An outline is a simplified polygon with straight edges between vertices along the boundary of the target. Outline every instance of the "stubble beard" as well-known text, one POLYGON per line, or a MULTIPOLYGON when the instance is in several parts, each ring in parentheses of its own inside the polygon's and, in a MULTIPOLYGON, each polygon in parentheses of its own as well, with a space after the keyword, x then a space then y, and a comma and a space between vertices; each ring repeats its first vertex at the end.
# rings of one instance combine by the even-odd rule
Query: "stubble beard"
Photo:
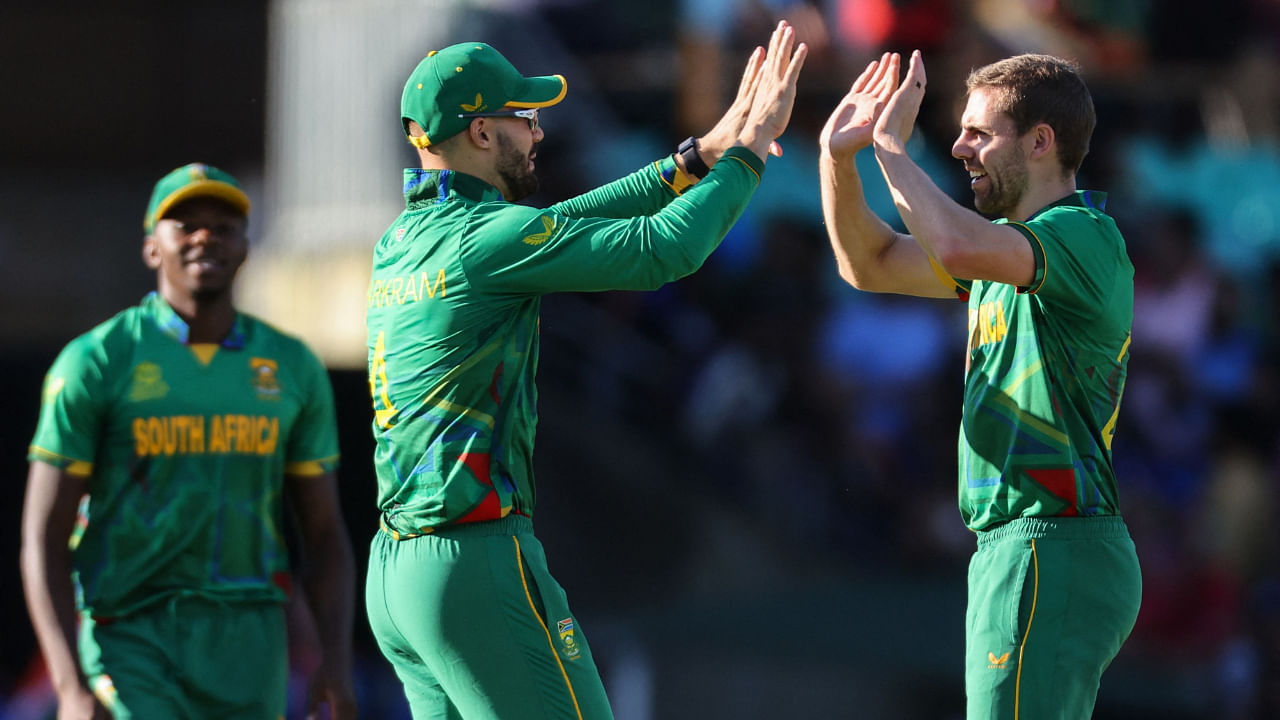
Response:
POLYGON ((507 188, 507 201, 515 202, 530 196, 539 189, 539 179, 529 168, 529 153, 521 153, 505 135, 499 134, 497 138, 499 153, 495 170, 507 188))
POLYGON ((993 167, 987 167, 989 190, 984 194, 975 194, 975 207, 979 213, 991 217, 1009 217, 1014 211, 1028 189, 1029 175, 1026 162, 1011 153, 1008 157, 998 159, 993 167))

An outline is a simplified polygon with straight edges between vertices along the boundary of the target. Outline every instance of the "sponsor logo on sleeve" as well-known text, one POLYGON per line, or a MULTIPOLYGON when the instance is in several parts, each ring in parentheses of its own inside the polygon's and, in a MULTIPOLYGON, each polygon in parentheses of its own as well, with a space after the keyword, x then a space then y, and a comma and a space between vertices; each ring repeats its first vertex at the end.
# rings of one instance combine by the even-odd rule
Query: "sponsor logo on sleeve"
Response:
POLYGON ((551 238, 556 228, 556 222, 553 218, 546 216, 541 216, 541 220, 543 227, 543 232, 524 237, 522 241, 526 244, 533 246, 541 245, 551 238))

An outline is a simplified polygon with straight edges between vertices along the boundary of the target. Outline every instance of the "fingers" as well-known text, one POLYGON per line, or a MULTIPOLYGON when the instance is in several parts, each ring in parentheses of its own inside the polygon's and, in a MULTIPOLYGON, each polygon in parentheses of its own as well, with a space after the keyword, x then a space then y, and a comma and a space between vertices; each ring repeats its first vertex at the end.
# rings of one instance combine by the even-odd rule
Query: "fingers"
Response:
POLYGON ((771 77, 779 77, 783 75, 786 67, 785 63, 790 56, 795 37, 794 29, 783 19, 776 27, 771 36, 769 49, 765 60, 764 71, 771 77))
POLYGON ((850 95, 871 91, 878 87, 887 71, 891 53, 885 52, 879 59, 870 62, 854 83, 850 91, 850 95))
POLYGON ((767 66, 771 64, 775 69, 778 63, 778 58, 784 43, 791 36, 793 31, 789 25, 785 20, 781 20, 776 27, 770 38, 770 45, 766 61, 767 66))
POLYGON ((925 75, 925 71, 922 56, 919 50, 914 50, 910 58, 908 70, 902 82, 901 89, 908 91, 917 90, 923 95, 927 79, 925 75))
POLYGON ((808 48, 806 44, 802 43, 796 48, 787 67, 784 82, 789 86, 793 87, 797 84, 799 73, 807 56, 808 48))
POLYGON ((738 98, 749 97, 752 89, 758 81, 759 71, 765 57, 763 48, 757 46, 753 51, 744 70, 740 83, 737 95, 738 98))
POLYGON ((900 71, 901 57, 898 53, 892 53, 885 75, 882 78, 882 85, 878 88, 880 96, 887 100, 893 93, 898 86, 898 80, 900 71))

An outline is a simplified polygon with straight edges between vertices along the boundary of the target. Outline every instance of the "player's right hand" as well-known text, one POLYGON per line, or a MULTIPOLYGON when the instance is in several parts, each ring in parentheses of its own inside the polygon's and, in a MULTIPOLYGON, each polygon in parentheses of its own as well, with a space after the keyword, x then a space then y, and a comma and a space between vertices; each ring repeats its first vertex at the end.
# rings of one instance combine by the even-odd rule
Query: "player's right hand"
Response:
POLYGON ((875 126, 897 84, 900 59, 898 54, 885 52, 878 60, 872 61, 857 79, 830 116, 820 136, 820 147, 833 157, 844 158, 850 157, 872 143, 875 126))
POLYGON ((754 152, 764 161, 769 153, 780 154, 780 147, 776 147, 775 141, 786 129, 793 110, 799 73, 807 54, 807 47, 803 42, 796 46, 794 29, 784 20, 779 22, 773 33, 756 81, 745 123, 738 141, 754 152))

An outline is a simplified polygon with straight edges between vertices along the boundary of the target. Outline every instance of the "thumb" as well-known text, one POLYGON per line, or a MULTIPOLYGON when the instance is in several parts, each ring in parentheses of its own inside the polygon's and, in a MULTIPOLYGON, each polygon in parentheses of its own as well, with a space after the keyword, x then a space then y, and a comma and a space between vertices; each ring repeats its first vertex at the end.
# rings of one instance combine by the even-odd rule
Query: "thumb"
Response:
POLYGON ((768 154, 773 156, 780 157, 783 155, 783 148, 776 140, 771 142, 768 152, 768 154))

